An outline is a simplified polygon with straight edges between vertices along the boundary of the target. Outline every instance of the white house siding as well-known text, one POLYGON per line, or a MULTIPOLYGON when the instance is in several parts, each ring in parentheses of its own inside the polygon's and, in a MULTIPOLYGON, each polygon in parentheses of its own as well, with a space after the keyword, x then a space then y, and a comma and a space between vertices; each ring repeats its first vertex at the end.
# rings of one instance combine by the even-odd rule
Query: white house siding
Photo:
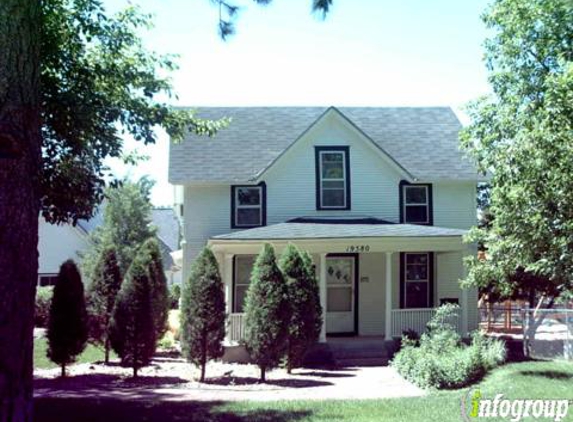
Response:
POLYGON ((398 185, 403 176, 392 166, 370 142, 335 118, 329 118, 321 122, 288 150, 262 178, 267 184, 267 224, 282 222, 291 218, 303 216, 374 216, 397 222, 399 218, 398 185), (316 211, 316 201, 315 146, 349 146, 351 190, 351 211, 316 211))
POLYGON ((477 223, 476 198, 476 183, 472 182, 435 182, 432 187, 433 193, 434 226, 463 229, 468 229, 477 223))
POLYGON ((359 296, 359 335, 375 335, 379 336, 384 335, 385 325, 385 254, 361 254, 359 261, 359 278, 358 282, 359 296))
POLYGON ((58 273, 60 267, 63 262, 69 259, 73 259, 77 263, 81 262, 78 252, 83 252, 88 248, 89 244, 87 237, 80 232, 81 229, 68 225, 56 225, 47 223, 42 217, 39 221, 39 242, 38 246, 39 256, 39 274, 54 274, 58 273))

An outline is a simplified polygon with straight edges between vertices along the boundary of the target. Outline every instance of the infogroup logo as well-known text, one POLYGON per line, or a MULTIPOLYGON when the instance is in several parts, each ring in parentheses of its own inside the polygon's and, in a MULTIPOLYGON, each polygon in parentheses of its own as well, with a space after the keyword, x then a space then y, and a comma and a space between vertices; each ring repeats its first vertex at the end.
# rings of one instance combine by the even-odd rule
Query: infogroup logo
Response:
POLYGON ((558 422, 562 421, 568 413, 569 407, 569 400, 565 399, 546 400, 536 399, 504 399, 504 394, 498 394, 492 399, 485 398, 479 389, 470 390, 461 400, 461 411, 463 420, 467 422, 473 422, 482 418, 488 418, 507 419, 513 422, 518 422, 525 418, 529 418, 551 420, 558 422))

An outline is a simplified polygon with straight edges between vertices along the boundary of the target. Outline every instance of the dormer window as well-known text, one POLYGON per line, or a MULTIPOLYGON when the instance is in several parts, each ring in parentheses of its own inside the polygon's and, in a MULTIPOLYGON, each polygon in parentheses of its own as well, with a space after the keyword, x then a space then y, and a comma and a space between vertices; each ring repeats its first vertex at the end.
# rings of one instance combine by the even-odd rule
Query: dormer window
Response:
POLYGON ((317 210, 351 210, 350 183, 349 147, 315 147, 316 171, 316 200, 317 210))
POLYGON ((410 184, 403 182, 400 187, 401 207, 401 223, 433 225, 432 206, 432 190, 430 184, 410 184))
POLYGON ((231 228, 250 228, 262 226, 266 225, 266 187, 264 183, 258 185, 248 186, 232 186, 231 191, 231 228))

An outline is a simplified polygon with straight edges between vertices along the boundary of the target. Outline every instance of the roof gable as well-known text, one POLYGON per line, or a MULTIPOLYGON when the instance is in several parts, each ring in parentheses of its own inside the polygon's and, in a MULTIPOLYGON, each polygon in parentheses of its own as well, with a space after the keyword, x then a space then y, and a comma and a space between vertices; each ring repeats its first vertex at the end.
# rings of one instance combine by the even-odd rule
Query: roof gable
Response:
POLYGON ((336 108, 314 107, 247 107, 213 108, 199 108, 198 116, 202 118, 215 119, 227 116, 232 119, 230 126, 222 130, 213 138, 189 135, 184 142, 171 145, 170 152, 169 181, 174 184, 203 183, 229 183, 253 181, 276 161, 292 145, 326 114, 335 111, 391 160, 414 178, 420 180, 478 180, 478 174, 475 168, 458 150, 458 134, 461 126, 452 110, 446 107, 407 108, 346 107, 336 108))

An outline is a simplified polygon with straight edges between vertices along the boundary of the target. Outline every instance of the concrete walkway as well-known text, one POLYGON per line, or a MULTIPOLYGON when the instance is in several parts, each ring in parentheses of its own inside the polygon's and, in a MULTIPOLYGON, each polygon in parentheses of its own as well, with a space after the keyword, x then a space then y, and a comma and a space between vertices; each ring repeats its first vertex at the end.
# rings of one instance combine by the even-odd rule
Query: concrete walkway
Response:
POLYGON ((183 363, 176 377, 171 370, 169 375, 163 371, 150 376, 143 373, 141 377, 135 380, 126 374, 102 373, 90 364, 88 373, 77 370, 83 365, 77 365, 70 376, 65 379, 44 376, 35 380, 35 397, 112 398, 131 400, 176 401, 229 401, 324 400, 355 399, 375 399, 423 396, 425 392, 402 378, 391 367, 356 367, 333 370, 313 369, 301 369, 290 375, 281 370, 270 371, 267 384, 259 384, 256 377, 256 368, 249 365, 243 365, 238 370, 236 365, 224 375, 210 378, 207 383, 201 384, 190 380, 188 370, 189 364, 183 363), (239 372, 252 371, 247 374, 243 373, 235 375, 239 372))

